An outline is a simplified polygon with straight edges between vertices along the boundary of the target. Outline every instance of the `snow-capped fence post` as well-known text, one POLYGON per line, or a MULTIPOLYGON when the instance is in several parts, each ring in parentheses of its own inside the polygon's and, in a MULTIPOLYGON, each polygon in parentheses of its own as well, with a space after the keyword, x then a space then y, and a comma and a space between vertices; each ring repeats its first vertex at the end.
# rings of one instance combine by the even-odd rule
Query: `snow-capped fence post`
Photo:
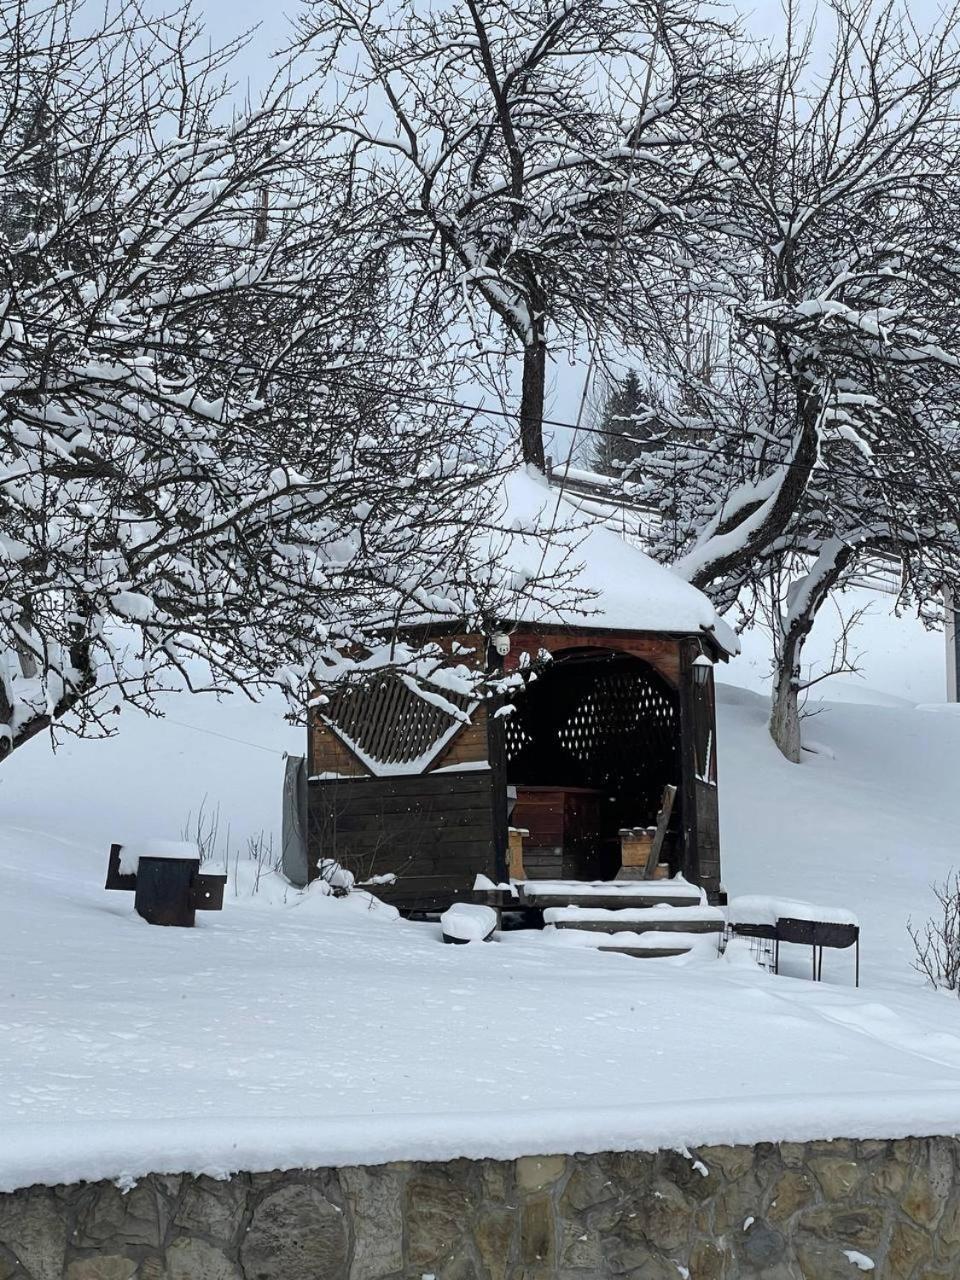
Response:
POLYGON ((200 872, 199 852, 194 844, 157 841, 139 846, 111 845, 105 889, 133 891, 135 911, 149 923, 163 926, 194 927, 196 910, 222 910, 226 874, 200 872))

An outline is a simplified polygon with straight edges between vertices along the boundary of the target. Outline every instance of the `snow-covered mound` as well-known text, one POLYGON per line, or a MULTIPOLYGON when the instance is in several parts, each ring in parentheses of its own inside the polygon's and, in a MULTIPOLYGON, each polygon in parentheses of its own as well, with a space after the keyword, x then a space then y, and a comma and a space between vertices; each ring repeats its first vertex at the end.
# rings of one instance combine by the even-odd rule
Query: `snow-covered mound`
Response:
MULTIPOLYGON (((283 749, 300 744, 278 708, 170 699, 171 721, 151 723, 124 712, 115 743, 72 743, 54 758, 39 740, 4 765, 0 779, 0 989, 3 1054, 0 1069, 0 1187, 188 1169, 210 1172, 413 1158, 668 1146, 845 1135, 884 1136, 955 1131, 960 1074, 960 1000, 928 991, 911 969, 905 917, 928 914, 928 886, 959 862, 960 792, 952 777, 960 749, 960 715, 850 704, 826 710, 814 724, 824 749, 799 768, 785 763, 764 738, 765 704, 753 694, 721 689, 720 766, 725 875, 730 891, 796 898, 854 910, 864 930, 863 988, 855 992, 848 953, 827 953, 824 984, 761 972, 741 947, 672 959, 640 960, 527 932, 484 946, 440 946, 440 926, 403 922, 364 893, 298 892, 244 851, 250 833, 277 832, 283 749), (204 799, 220 807, 234 849, 224 911, 205 914, 194 931, 150 927, 133 914, 132 895, 102 890, 110 840, 180 837, 184 819, 204 799)), ((792 971, 806 975, 808 956, 800 953, 792 971)))

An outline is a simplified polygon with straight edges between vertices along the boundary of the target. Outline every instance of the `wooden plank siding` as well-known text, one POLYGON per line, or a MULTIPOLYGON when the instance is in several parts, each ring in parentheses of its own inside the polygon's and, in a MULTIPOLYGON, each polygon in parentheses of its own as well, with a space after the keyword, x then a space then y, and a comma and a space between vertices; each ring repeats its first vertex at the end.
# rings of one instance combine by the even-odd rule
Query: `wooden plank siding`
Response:
POLYGON ((482 703, 473 709, 470 723, 464 726, 444 748, 428 768, 428 772, 468 764, 476 764, 489 761, 487 719, 487 707, 482 703))
POLYGON ((308 772, 311 776, 319 774, 329 774, 341 777, 355 777, 369 776, 368 770, 330 727, 323 722, 319 715, 313 713, 309 733, 308 772))
POLYGON ((511 636, 511 650, 505 661, 505 669, 510 672, 521 666, 521 655, 526 654, 529 661, 534 662, 541 650, 558 655, 569 649, 595 649, 627 654, 647 662, 674 688, 679 687, 681 659, 680 655, 681 639, 657 634, 619 631, 592 631, 586 628, 561 628, 528 630, 521 626, 511 636))
POLYGON ((397 876, 396 885, 375 887, 376 895, 406 911, 444 909, 469 891, 478 872, 493 877, 497 875, 491 770, 471 770, 463 772, 317 781, 308 784, 308 840, 314 876, 319 858, 332 858, 354 873, 358 881, 389 873, 397 876))

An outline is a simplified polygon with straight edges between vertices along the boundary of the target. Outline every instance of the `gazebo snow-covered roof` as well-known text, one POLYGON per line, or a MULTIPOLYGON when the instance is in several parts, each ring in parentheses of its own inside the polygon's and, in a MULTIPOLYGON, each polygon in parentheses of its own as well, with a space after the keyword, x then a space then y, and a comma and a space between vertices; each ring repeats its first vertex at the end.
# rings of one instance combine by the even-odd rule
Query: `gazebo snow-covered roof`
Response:
POLYGON ((736 634, 719 616, 707 596, 563 494, 532 467, 507 472, 490 496, 491 523, 505 532, 485 535, 479 553, 486 553, 507 580, 544 579, 547 585, 512 608, 505 602, 506 621, 538 625, 589 627, 599 629, 695 635, 704 633, 728 656, 740 651, 736 634))

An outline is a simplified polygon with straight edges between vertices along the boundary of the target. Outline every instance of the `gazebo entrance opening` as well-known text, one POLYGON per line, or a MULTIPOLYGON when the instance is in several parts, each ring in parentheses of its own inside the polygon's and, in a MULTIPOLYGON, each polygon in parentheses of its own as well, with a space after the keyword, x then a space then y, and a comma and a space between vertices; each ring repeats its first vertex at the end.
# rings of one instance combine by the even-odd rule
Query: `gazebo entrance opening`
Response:
MULTIPOLYGON (((665 785, 680 783, 680 718, 677 692, 652 666, 638 658, 612 650, 578 649, 564 652, 528 677, 525 689, 514 698, 515 709, 504 724, 508 794, 517 796, 509 819, 511 826, 526 829, 523 857, 526 874, 534 878, 613 879, 621 867, 620 829, 655 825, 665 785)), ((678 870, 681 818, 679 795, 661 856, 678 870)))

